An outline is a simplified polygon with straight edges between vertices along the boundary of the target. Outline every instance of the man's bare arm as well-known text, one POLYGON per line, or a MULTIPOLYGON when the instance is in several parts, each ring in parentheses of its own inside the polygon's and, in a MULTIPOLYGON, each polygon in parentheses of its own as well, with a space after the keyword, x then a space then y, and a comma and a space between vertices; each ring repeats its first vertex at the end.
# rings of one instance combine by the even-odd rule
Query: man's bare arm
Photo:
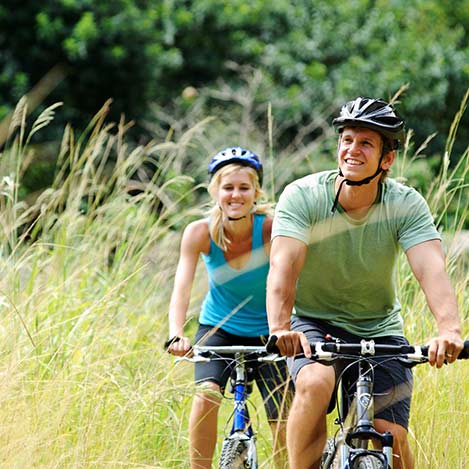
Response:
POLYGON ((272 242, 270 261, 270 266, 267 285, 267 307, 270 333, 278 338, 277 345, 283 355, 291 356, 301 352, 301 347, 306 355, 310 356, 310 350, 306 338, 302 333, 290 331, 290 320, 295 298, 297 280, 305 261, 307 247, 303 242, 293 238, 278 236, 272 242))
POLYGON ((429 361, 432 365, 436 364, 439 369, 445 361, 451 363, 455 361, 463 346, 461 335, 460 321, 456 297, 452 288, 449 277, 446 271, 444 255, 439 240, 432 240, 418 244, 407 250, 406 254, 414 274, 426 296, 427 303, 437 322, 438 336, 433 338, 429 342, 429 361))

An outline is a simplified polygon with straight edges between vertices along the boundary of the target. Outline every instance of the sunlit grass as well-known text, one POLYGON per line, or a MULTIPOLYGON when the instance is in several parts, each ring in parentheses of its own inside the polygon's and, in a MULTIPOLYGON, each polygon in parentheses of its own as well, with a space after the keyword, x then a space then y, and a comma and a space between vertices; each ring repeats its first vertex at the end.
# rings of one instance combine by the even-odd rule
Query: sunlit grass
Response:
MULTIPOLYGON (((197 177, 205 174, 206 121, 178 136, 176 141, 154 142, 133 149, 125 141, 125 122, 112 126, 106 123, 107 104, 84 133, 76 136, 71 128, 65 130, 55 182, 30 207, 19 199, 18 190, 26 164, 32 157, 23 102, 17 110, 9 139, 0 159, 2 179, 0 194, 0 343, 0 466, 5 467, 117 467, 188 468, 187 423, 193 389, 191 364, 175 362, 161 347, 167 335, 167 310, 178 253, 181 226, 204 212, 203 202, 198 195, 197 177), (135 181, 133 177, 141 164, 151 162, 159 169, 145 183, 135 181), (204 162, 192 161, 193 154, 204 154, 204 162), (129 196, 129 191, 138 188, 140 193, 129 196)), ((416 369, 414 404, 411 423, 412 441, 418 467, 469 467, 469 450, 465 436, 469 434, 468 363, 459 363, 438 371, 422 366, 416 369)), ((432 210, 443 220, 449 194, 443 196, 441 187, 450 187, 452 201, 459 203, 456 219, 445 230, 445 242, 449 251, 448 265, 464 319, 464 333, 468 335, 468 254, 457 250, 453 242, 468 215, 463 193, 469 164, 466 152, 456 173, 447 169, 429 193, 432 210)), ((423 342, 434 333, 434 321, 404 261, 399 269, 399 289, 406 316, 406 330, 411 341, 423 342)), ((270 434, 258 394, 253 394, 253 413, 258 432, 261 468, 272 468, 270 434)), ((207 284, 202 271, 197 274, 191 305, 189 330, 194 330, 194 320, 207 284)), ((219 428, 220 438, 231 409, 229 401, 223 403, 219 428)), ((46 111, 32 128, 34 132, 53 115, 55 107, 46 111)), ((293 168, 302 157, 292 154, 288 165, 293 168)))

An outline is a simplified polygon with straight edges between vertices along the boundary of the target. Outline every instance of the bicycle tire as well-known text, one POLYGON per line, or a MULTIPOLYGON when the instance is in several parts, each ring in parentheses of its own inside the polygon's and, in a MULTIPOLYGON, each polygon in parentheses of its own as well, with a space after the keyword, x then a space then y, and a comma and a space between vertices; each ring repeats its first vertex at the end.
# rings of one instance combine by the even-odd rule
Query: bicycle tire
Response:
POLYGON ((219 469, 253 469, 257 467, 255 461, 249 461, 249 447, 250 439, 226 438, 223 443, 220 459, 219 469))
POLYGON ((386 465, 380 460, 376 457, 369 455, 361 456, 357 458, 354 462, 353 469, 387 469, 387 463, 386 465))

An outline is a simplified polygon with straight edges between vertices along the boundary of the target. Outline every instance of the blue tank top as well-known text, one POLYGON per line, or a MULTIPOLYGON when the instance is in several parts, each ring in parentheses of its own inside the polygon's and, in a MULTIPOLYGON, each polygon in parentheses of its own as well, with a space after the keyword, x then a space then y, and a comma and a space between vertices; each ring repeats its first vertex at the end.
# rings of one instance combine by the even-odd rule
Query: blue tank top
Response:
POLYGON ((262 233, 262 228, 265 215, 254 215, 252 238, 252 251, 247 265, 241 269, 234 269, 227 262, 224 256, 224 252, 210 238, 210 250, 208 255, 201 254, 207 270, 209 282, 209 290, 203 302, 199 320, 202 325, 217 326, 229 333, 240 336, 255 337, 268 334, 268 326, 266 310, 266 283, 269 266, 269 260, 264 249, 262 233))

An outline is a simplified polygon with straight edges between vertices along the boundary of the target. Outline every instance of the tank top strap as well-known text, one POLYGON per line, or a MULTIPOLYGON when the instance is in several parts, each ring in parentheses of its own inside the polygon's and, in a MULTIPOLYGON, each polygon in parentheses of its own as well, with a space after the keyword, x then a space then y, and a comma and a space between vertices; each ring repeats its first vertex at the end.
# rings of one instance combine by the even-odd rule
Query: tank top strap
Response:
POLYGON ((210 238, 210 250, 208 256, 204 255, 203 254, 203 258, 210 259, 212 265, 221 265, 225 263, 226 263, 223 250, 215 243, 211 237, 210 238))
POLYGON ((255 214, 253 223, 252 242, 252 248, 253 250, 263 246, 264 245, 263 236, 263 223, 265 219, 266 215, 265 214, 259 215, 255 214))

